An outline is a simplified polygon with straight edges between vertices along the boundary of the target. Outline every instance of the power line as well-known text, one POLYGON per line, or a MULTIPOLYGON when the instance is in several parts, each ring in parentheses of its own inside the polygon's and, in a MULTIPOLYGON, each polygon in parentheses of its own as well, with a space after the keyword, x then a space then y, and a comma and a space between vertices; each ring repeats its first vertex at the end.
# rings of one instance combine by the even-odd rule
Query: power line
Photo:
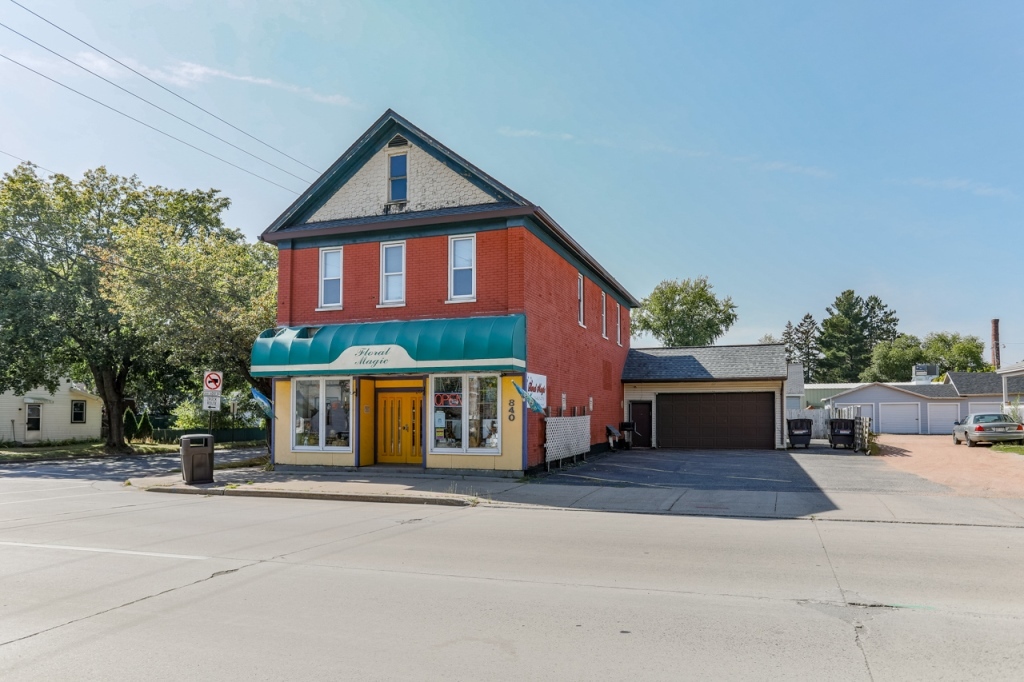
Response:
POLYGON ((55 171, 48 169, 26 159, 23 159, 15 155, 0 149, 0 153, 12 158, 23 163, 29 163, 53 175, 58 175, 55 171))
POLYGON ((264 181, 294 194, 300 193, 234 163, 205 150, 162 130, 75 89, 48 76, 0 52, 0 57, 70 91, 104 107, 120 115, 208 156, 264 181))
POLYGON ((14 4, 72 38, 139 76, 172 95, 268 148, 318 174, 322 172, 263 141, 163 85, 123 62, 115 58, 72 33, 49 20, 15 0, 9 0, 14 4))
POLYGON ((303 182, 310 181, 277 165, 185 119, 116 83, 33 39, 5 24, 0 21, 0 26, 58 57, 59 58, 100 79, 139 100, 215 139, 220 141, 254 158, 303 182))

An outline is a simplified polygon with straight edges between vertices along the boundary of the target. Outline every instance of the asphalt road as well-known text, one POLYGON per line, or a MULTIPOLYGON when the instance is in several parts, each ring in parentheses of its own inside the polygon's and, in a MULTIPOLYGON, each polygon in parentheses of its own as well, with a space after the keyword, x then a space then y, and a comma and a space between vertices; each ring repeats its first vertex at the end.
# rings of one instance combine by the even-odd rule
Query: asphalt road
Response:
POLYGON ((944 525, 710 518, 527 509, 452 508, 272 499, 156 495, 121 486, 123 472, 59 475, 53 468, 18 477, 0 471, 0 678, 5 680, 358 679, 626 680, 708 678, 869 680, 1024 679, 1024 530, 944 525))
MULTIPOLYGON (((44 478, 124 481, 133 477, 154 476, 180 470, 180 455, 176 453, 89 458, 51 462, 0 464, 0 478, 22 478, 37 479, 44 478)), ((214 457, 215 464, 244 461, 265 454, 267 448, 259 447, 216 450, 214 457)))

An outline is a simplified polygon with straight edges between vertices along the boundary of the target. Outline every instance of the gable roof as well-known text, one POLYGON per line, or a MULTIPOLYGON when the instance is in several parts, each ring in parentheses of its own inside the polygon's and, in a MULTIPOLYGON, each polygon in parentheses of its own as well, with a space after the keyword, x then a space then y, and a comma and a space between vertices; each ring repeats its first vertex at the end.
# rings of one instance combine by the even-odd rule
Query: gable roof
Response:
MULTIPOLYGON (((964 396, 973 395, 1002 395, 1002 377, 994 372, 948 372, 947 381, 953 385, 959 394, 964 396)), ((1024 377, 1008 377, 1008 391, 1012 394, 1024 394, 1024 377)))
POLYGON ((784 345, 779 344, 757 344, 751 345, 634 349, 628 351, 622 378, 624 382, 717 381, 730 380, 783 380, 787 378, 787 363, 784 345))
POLYGON ((456 221, 465 221, 520 218, 532 221, 602 279, 632 307, 637 307, 640 303, 594 258, 542 209, 495 179, 389 108, 385 113, 260 235, 260 241, 271 243, 294 238, 410 228, 456 221), (493 202, 471 206, 463 206, 421 211, 410 211, 338 220, 308 222, 309 218, 382 147, 396 135, 402 136, 493 198, 493 202))
POLYGON ((870 387, 879 387, 896 391, 901 393, 930 398, 943 399, 954 399, 960 397, 953 386, 946 384, 895 384, 875 382, 861 384, 832 396, 826 400, 831 400, 852 394, 870 387))

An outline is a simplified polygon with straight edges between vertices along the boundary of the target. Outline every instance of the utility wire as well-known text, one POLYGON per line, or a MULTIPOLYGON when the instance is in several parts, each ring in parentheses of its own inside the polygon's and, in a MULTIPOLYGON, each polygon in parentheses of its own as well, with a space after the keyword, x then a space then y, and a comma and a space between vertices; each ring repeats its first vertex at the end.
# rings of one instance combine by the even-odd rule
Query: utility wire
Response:
POLYGON ((117 88, 131 96, 188 125, 195 129, 240 151, 253 158, 258 160, 299 180, 308 183, 310 181, 283 168, 185 119, 120 85, 46 46, 5 24, 0 21, 0 26, 30 42, 63 60, 117 88))
POLYGON ((239 132, 266 147, 318 174, 322 172, 263 141, 163 85, 123 62, 115 58, 72 33, 49 20, 15 0, 9 1, 29 13, 84 45, 148 81, 154 85, 239 132))
POLYGON ((190 143, 145 122, 50 77, 0 52, 0 57, 70 91, 104 107, 118 114, 195 150, 275 186, 297 195, 298 192, 234 163, 190 143))
POLYGON ((0 149, 0 153, 19 161, 23 163, 29 163, 53 175, 57 175, 56 172, 41 166, 30 161, 26 159, 23 159, 15 155, 0 149))

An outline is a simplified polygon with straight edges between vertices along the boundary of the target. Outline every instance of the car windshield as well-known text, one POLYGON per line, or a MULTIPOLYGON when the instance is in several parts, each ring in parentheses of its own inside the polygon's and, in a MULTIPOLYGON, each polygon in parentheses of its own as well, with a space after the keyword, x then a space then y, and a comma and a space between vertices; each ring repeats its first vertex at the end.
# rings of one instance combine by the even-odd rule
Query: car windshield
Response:
POLYGON ((1001 414, 984 414, 980 415, 976 415, 973 422, 977 424, 994 423, 1007 422, 1010 420, 1007 417, 1001 414))

